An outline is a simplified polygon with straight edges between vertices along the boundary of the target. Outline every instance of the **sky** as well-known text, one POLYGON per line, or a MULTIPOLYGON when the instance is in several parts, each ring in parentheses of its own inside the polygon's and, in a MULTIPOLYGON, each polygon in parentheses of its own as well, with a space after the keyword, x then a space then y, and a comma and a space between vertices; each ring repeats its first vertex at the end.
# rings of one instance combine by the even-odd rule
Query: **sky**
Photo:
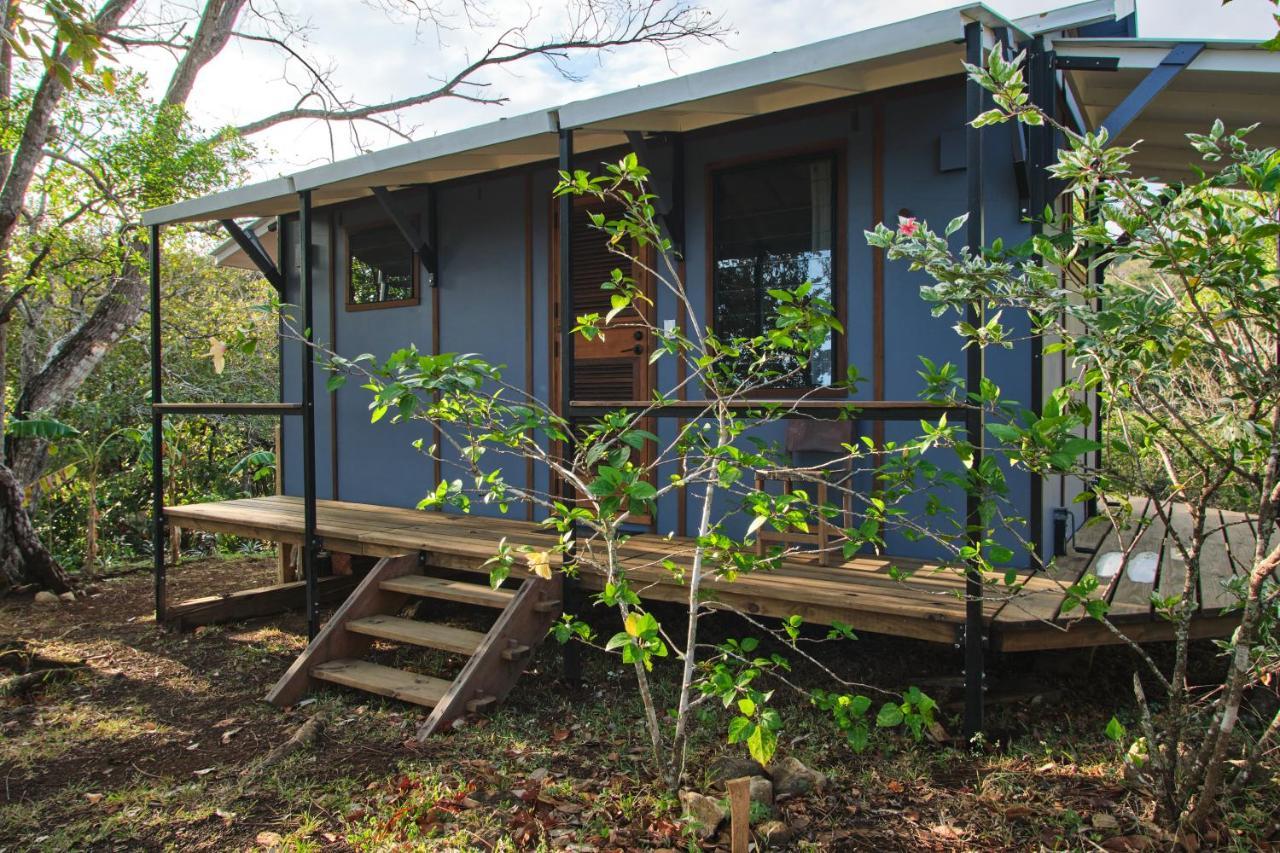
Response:
MULTIPOLYGON (((576 80, 567 79, 543 59, 533 58, 511 68, 485 73, 488 90, 509 99, 500 106, 446 100, 409 110, 401 117, 401 129, 416 139, 708 68, 954 6, 958 0, 700 0, 728 28, 721 43, 693 44, 671 53, 644 44, 576 60, 571 64, 576 80)), ((457 69, 506 27, 530 22, 531 35, 553 32, 564 0, 484 0, 489 26, 454 15, 440 31, 385 12, 386 7, 406 4, 410 0, 275 0, 295 23, 305 27, 305 42, 295 37, 290 42, 330 73, 334 86, 342 95, 366 103, 376 103, 434 88, 436 79, 457 69)), ((271 44, 236 39, 202 72, 188 105, 196 122, 207 128, 239 124, 292 105, 298 96, 295 86, 305 78, 302 67, 271 44)), ((299 120, 252 137, 260 152, 250 168, 250 179, 263 179, 405 141, 387 130, 362 123, 354 130, 299 120)), ((1264 39, 1274 33, 1273 4, 1263 0, 1138 0, 1139 36, 1264 39)), ((1046 0, 988 0, 987 5, 1011 19, 1069 3, 1046 0)), ((174 60, 154 49, 133 58, 157 88, 166 82, 174 60)), ((150 0, 148 12, 173 15, 195 0, 150 0)), ((279 31, 279 26, 245 14, 238 28, 250 32, 279 31)), ((430 0, 447 9, 461 9, 460 0, 430 0)))

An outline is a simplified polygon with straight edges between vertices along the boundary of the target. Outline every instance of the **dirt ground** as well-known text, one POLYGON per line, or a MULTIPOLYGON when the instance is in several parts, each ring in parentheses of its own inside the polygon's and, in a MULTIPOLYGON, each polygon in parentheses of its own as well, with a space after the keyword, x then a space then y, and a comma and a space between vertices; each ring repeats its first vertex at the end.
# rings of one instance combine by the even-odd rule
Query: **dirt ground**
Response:
MULTIPOLYGON (((579 850, 726 849, 726 831, 708 843, 695 842, 674 797, 652 781, 631 678, 613 658, 587 651, 582 687, 559 681, 559 649, 546 644, 511 698, 496 711, 421 745, 413 737, 423 709, 334 689, 286 712, 264 704, 262 697, 304 645, 305 624, 297 613, 183 634, 157 627, 151 617, 151 576, 138 573, 105 580, 91 598, 43 609, 20 597, 0 604, 0 677, 40 669, 66 669, 30 691, 0 699, 0 850, 254 850, 579 850), (260 768, 263 757, 317 713, 327 721, 320 739, 271 768, 260 768)), ((771 850, 1158 850, 1146 803, 1115 771, 1115 747, 1101 735, 1109 717, 1129 711, 1129 652, 1105 648, 1094 652, 1004 658, 993 666, 991 740, 981 751, 890 736, 859 757, 832 736, 820 717, 801 701, 782 698, 782 754, 792 755, 830 777, 824 791, 777 805, 791 838, 771 850)), ((898 690, 915 683, 952 709, 960 662, 951 650, 888 638, 866 637, 833 648, 830 665, 843 677, 898 690)), ((271 582, 273 559, 210 559, 186 563, 169 575, 173 600, 271 582)), ((1280 849, 1276 786, 1237 804, 1205 846, 1238 850, 1280 849)), ((694 748, 694 787, 710 791, 713 763, 727 754, 719 712, 709 710, 694 748)), ((386 660, 435 669, 460 663, 447 655, 381 651, 386 660)), ((709 629, 730 637, 747 631, 729 617, 716 617, 709 629)), ((796 677, 821 687, 821 673, 797 669, 796 677)), ((450 612, 449 620, 468 625, 469 614, 450 612)))

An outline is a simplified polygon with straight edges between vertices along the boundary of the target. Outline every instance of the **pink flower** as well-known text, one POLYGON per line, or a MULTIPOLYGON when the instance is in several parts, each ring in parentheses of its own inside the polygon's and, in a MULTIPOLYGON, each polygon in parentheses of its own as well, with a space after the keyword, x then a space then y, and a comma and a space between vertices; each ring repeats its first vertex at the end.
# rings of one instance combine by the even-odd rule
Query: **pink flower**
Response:
POLYGON ((901 235, 905 237, 910 237, 914 235, 918 228, 917 220, 913 217, 899 217, 899 225, 898 230, 901 235))

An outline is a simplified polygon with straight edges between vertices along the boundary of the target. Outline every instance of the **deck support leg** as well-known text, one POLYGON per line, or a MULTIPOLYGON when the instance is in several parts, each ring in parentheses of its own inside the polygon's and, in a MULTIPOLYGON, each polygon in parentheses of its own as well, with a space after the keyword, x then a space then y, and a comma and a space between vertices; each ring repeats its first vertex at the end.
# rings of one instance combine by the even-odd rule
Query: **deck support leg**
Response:
MULTIPOLYGON (((966 573, 966 612, 964 638, 965 682, 964 735, 970 740, 984 728, 984 689, 985 685, 983 580, 979 561, 971 561, 966 573)), ((966 497, 966 524, 970 546, 979 547, 983 537, 983 522, 981 510, 980 477, 984 423, 982 408, 974 403, 974 396, 980 392, 984 371, 983 349, 975 345, 967 348, 966 385, 970 408, 966 415, 966 433, 973 455, 969 471, 969 486, 966 497)), ((981 252, 985 242, 983 196, 983 139, 979 129, 966 124, 968 206, 967 243, 969 251, 975 254, 981 252)), ((977 21, 965 25, 967 62, 980 66, 983 60, 985 27, 977 21)), ((987 98, 982 86, 969 79, 966 83, 966 119, 970 122, 984 110, 987 98)), ((970 303, 967 320, 975 328, 981 327, 984 313, 980 303, 970 303)))
MULTIPOLYGON (((559 414, 569 421, 568 438, 565 443, 565 458, 572 458, 576 450, 574 433, 575 425, 568 415, 572 391, 574 353, 572 287, 572 223, 573 201, 571 194, 564 194, 558 199, 559 345, 559 414)), ((562 646, 562 675, 567 682, 581 681, 581 657, 579 644, 571 639, 562 646)), ((559 132, 559 171, 566 173, 573 173, 573 129, 563 128, 559 132)), ((577 579, 566 575, 563 590, 564 612, 574 615, 580 602, 577 579)), ((562 478, 560 485, 561 498, 569 507, 576 498, 572 484, 562 478)), ((573 562, 576 552, 576 535, 564 560, 566 567, 573 562)))
POLYGON ((163 429, 163 414, 154 404, 162 403, 161 297, 160 279, 161 271, 161 227, 153 224, 150 228, 149 271, 151 322, 150 327, 151 365, 151 448, 152 488, 152 531, 155 613, 156 623, 162 623, 166 617, 166 570, 165 557, 167 549, 164 514, 163 429))
POLYGON ((299 222, 302 324, 301 344, 303 469, 304 481, 304 526, 302 548, 302 566, 305 583, 305 602, 309 639, 314 639, 318 633, 317 570, 316 497, 315 394, 314 359, 311 348, 314 331, 314 316, 312 249, 312 212, 310 191, 299 191, 299 222))

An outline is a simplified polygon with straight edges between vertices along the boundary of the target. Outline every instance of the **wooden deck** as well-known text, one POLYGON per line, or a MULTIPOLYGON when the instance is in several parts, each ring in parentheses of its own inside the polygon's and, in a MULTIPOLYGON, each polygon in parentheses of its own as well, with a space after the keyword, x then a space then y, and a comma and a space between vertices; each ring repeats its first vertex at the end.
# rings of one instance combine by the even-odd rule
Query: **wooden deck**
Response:
MULTIPOLYGON (((826 625, 838 621, 859 630, 945 643, 956 643, 964 623, 963 578, 957 571, 905 558, 858 557, 833 567, 803 557, 787 560, 778 569, 741 575, 733 580, 714 576, 706 584, 712 600, 746 613, 774 618, 797 614, 807 621, 826 625), (891 576, 892 566, 912 574, 904 581, 891 576)), ((317 530, 328 551, 378 557, 422 553, 429 564, 446 569, 481 572, 502 538, 512 545, 547 545, 554 534, 532 523, 507 518, 439 513, 346 502, 318 501, 317 530)), ((1128 545, 1133 536, 1094 526, 1077 538, 1080 546, 1097 546, 1097 554, 1075 553, 1056 562, 1051 572, 1022 577, 1018 592, 1010 592, 1001 582, 988 586, 985 610, 992 648, 1014 651, 1087 646, 1118 642, 1104 626, 1075 612, 1063 614, 1064 587, 1093 569, 1098 556, 1128 545)), ((169 523, 182 527, 299 545, 302 539, 303 515, 301 498, 274 496, 166 508, 169 523)), ((1125 623, 1126 633, 1141 641, 1171 639, 1171 626, 1153 614, 1150 601, 1153 589, 1166 596, 1181 588, 1181 566, 1159 523, 1143 531, 1137 550, 1159 553, 1159 569, 1151 583, 1135 582, 1128 572, 1103 582, 1116 622, 1125 623)), ((1246 518, 1224 515, 1221 548, 1205 556, 1201 596, 1204 606, 1194 625, 1195 636, 1223 636, 1235 627, 1235 616, 1221 612, 1230 599, 1222 584, 1247 563, 1256 539, 1246 518)), ((694 552, 692 540, 639 534, 626 543, 623 556, 633 586, 644 599, 682 601, 686 593, 680 579, 661 564, 665 557, 680 565, 694 552)), ((603 577, 584 565, 583 585, 599 589, 603 577)))

